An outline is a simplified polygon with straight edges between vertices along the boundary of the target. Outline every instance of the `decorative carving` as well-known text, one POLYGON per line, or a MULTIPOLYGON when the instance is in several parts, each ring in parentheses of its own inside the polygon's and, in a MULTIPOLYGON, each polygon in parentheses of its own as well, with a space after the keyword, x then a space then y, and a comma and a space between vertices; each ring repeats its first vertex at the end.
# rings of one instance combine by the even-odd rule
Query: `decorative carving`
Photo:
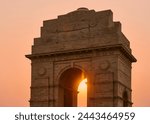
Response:
POLYGON ((42 76, 46 74, 46 69, 44 67, 40 67, 38 71, 38 73, 41 77, 42 76))
POLYGON ((110 66, 110 62, 108 60, 104 60, 100 62, 100 66, 99 66, 101 70, 107 70, 110 66))

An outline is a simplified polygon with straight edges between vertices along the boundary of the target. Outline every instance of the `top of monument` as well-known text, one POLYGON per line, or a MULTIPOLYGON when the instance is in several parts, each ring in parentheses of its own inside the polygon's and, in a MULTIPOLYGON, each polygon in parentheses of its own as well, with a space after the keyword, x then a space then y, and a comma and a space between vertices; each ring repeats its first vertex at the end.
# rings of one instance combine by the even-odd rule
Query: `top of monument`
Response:
MULTIPOLYGON (((41 28, 41 33, 39 38, 35 38, 34 40, 34 44, 32 49, 32 53, 34 54, 43 53, 49 53, 60 52, 64 50, 68 51, 83 49, 93 49, 98 47, 102 47, 116 45, 123 45, 128 52, 131 53, 130 44, 128 40, 124 35, 121 30, 121 24, 122 23, 113 21, 113 13, 111 10, 107 10, 97 11, 88 9, 84 7, 81 7, 73 11, 63 15, 59 15, 56 19, 46 20, 43 22, 43 26, 41 28)), ((131 56, 133 62, 134 61, 135 61, 134 57, 131 56)))
POLYGON ((81 7, 76 10, 78 11, 89 11, 89 9, 85 7, 81 7))
POLYGON ((68 13, 67 14, 79 12, 86 12, 91 11, 87 8, 85 7, 81 7, 77 9, 68 13))

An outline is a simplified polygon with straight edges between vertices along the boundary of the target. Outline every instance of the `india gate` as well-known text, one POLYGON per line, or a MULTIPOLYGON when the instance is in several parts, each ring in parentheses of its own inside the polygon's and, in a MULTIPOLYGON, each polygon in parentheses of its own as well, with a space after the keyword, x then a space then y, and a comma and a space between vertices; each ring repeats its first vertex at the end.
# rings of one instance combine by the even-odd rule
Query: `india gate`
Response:
POLYGON ((132 106, 131 74, 132 62, 136 62, 136 58, 132 54, 129 41, 121 31, 121 22, 113 22, 113 14, 111 10, 107 10, 101 11, 90 10, 86 8, 80 8, 76 10, 63 15, 58 16, 56 19, 47 20, 43 22, 43 26, 41 28, 41 33, 40 37, 34 39, 34 42, 32 48, 32 53, 25 56, 31 60, 31 87, 30 106, 32 107, 36 106, 45 107, 77 107, 78 87, 80 82, 85 78, 87 79, 87 107, 123 107, 132 106))

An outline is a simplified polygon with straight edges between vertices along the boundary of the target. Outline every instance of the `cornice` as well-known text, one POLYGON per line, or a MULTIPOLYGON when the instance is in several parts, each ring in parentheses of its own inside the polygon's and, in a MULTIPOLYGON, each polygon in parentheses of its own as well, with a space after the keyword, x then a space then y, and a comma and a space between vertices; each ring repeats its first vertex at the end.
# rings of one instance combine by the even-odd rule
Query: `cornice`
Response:
POLYGON ((130 51, 121 44, 117 44, 115 45, 110 45, 104 46, 94 47, 86 48, 70 50, 58 51, 45 53, 41 53, 25 55, 25 56, 31 60, 34 59, 40 58, 51 57, 63 55, 66 54, 64 55, 72 54, 87 53, 95 51, 100 51, 98 52, 103 51, 116 50, 120 50, 131 62, 135 62, 137 61, 135 57, 132 55, 130 51))

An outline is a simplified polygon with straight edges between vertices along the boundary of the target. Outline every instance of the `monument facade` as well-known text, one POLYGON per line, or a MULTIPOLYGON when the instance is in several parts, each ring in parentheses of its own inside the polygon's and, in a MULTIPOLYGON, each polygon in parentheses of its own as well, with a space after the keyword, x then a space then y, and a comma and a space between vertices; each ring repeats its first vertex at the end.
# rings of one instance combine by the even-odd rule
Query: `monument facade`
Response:
POLYGON ((113 14, 111 10, 101 11, 97 12, 93 10, 89 10, 86 8, 79 8, 77 10, 64 15, 60 15, 57 19, 47 20, 43 22, 43 26, 41 28, 41 36, 34 39, 34 43, 32 47, 32 53, 25 56, 31 60, 31 93, 30 106, 38 106, 65 107, 72 107, 77 106, 77 102, 78 86, 83 78, 87 78, 87 107, 103 107, 132 106, 131 74, 132 62, 136 62, 135 58, 131 52, 130 43, 124 35, 121 30, 121 22, 113 22, 113 14))

